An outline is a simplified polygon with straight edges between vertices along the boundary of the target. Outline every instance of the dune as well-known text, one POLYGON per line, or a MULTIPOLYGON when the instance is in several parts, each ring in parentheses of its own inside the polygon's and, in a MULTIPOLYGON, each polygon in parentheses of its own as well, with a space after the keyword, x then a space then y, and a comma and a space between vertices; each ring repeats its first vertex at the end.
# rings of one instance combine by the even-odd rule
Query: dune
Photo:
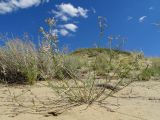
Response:
POLYGON ((49 87, 45 86, 46 82, 42 81, 44 82, 39 82, 32 86, 28 86, 26 85, 22 86, 15 85, 17 86, 10 86, 0 85, 0 107, 1 105, 0 114, 0 120, 98 120, 96 119, 103 120, 159 120, 160 116, 159 112, 160 110, 160 81, 136 82, 132 83, 130 86, 124 89, 100 104, 95 103, 88 107, 85 105, 77 106, 73 106, 69 107, 69 109, 57 112, 55 108, 51 109, 52 103, 51 103, 55 96, 53 92, 49 87), (48 108, 43 106, 41 102, 48 103, 48 108), (17 102, 15 101, 13 96, 18 96, 16 98, 17 102))

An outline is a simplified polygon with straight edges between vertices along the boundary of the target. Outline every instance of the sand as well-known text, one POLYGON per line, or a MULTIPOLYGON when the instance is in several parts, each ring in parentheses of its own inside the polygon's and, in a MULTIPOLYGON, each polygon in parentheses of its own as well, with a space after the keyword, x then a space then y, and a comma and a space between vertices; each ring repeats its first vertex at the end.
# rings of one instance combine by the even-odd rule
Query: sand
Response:
POLYGON ((32 86, 10 86, 8 87, 4 85, 0 85, 0 120, 160 120, 160 81, 149 81, 147 82, 135 82, 112 97, 111 97, 105 101, 105 104, 101 105, 94 104, 87 109, 86 110, 87 105, 72 107, 66 111, 61 114, 56 114, 59 116, 55 116, 51 114, 48 114, 48 112, 52 112, 51 109, 43 108, 42 101, 50 103, 55 96, 52 90, 44 85, 46 82, 40 82, 32 86), (20 105, 22 104, 30 107, 27 108, 20 105), (15 98, 13 103, 12 99, 18 95, 20 96, 15 98), (38 109, 37 111, 32 109, 37 107, 38 109), (17 100, 17 103, 14 101, 17 100))

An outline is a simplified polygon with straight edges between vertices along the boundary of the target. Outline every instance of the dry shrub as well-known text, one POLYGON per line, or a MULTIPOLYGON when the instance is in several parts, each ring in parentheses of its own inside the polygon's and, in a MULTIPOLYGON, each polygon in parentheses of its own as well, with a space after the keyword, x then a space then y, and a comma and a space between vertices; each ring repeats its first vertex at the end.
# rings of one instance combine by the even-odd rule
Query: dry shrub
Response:
POLYGON ((31 42, 24 42, 18 39, 14 39, 16 40, 8 41, 5 46, 1 48, 0 54, 0 58, 1 74, 2 74, 1 79, 9 83, 26 83, 33 84, 35 81, 37 77, 38 73, 38 69, 37 65, 38 61, 37 56, 37 52, 34 46, 31 42))
POLYGON ((52 52, 48 51, 37 50, 32 42, 29 41, 27 42, 17 39, 7 42, 5 46, 1 48, 0 55, 0 72, 1 76, 0 77, 1 81, 4 81, 8 83, 18 83, 16 84, 27 83, 32 84, 37 80, 46 79, 50 79, 51 80, 57 78, 55 79, 71 78, 70 73, 74 74, 75 77, 78 72, 78 68, 79 70, 83 64, 79 57, 69 56, 63 54, 57 53, 59 54, 53 54, 52 52))
MULTIPOLYGON (((80 77, 74 78, 74 77, 70 80, 66 81, 65 79, 61 81, 54 84, 53 84, 49 82, 49 86, 55 91, 60 98, 61 99, 65 100, 72 104, 72 103, 76 103, 79 105, 86 104, 90 105, 96 102, 101 103, 106 99, 127 86, 134 81, 133 76, 130 76, 126 81, 126 77, 131 71, 136 70, 136 67, 135 67, 139 61, 139 60, 138 56, 134 58, 133 56, 130 65, 130 67, 126 67, 125 65, 121 64, 117 58, 112 56, 112 59, 108 58, 105 59, 101 56, 95 55, 98 57, 95 57, 92 67, 95 65, 94 68, 96 68, 92 70, 89 75, 88 78, 82 79, 80 77), (100 70, 104 71, 104 73, 106 77, 106 79, 97 79, 97 69, 99 73, 100 70), (111 65, 114 65, 116 62, 120 64, 116 64, 113 68, 108 67, 111 65), (117 76, 116 79, 113 80, 114 77, 117 76), (117 74, 121 74, 121 76, 119 75, 117 74)), ((72 75, 72 71, 70 74, 72 75)), ((138 78, 138 73, 137 76, 138 78)))
POLYGON ((60 52, 58 48, 58 41, 57 36, 52 34, 52 30, 51 28, 55 26, 55 22, 54 18, 50 18, 46 20, 46 22, 49 27, 49 31, 45 31, 41 26, 40 31, 42 34, 42 40, 41 45, 37 47, 30 41, 28 39, 24 41, 25 40, 16 39, 6 42, 4 46, 0 48, 0 75, 0 80, 9 83, 27 83, 32 84, 37 80, 44 80, 49 79, 51 80, 57 78, 55 79, 71 78, 77 74, 77 69, 79 69, 82 65, 78 57, 67 56, 61 53, 60 52), (72 72, 72 77, 71 75, 72 72))

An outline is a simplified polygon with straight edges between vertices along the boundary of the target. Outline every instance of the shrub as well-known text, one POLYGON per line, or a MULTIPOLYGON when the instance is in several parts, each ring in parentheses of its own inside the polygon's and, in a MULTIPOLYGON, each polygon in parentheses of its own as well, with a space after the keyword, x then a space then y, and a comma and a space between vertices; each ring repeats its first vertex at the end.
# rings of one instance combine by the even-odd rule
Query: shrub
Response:
POLYGON ((32 84, 38 79, 51 79, 58 78, 56 79, 70 78, 75 77, 77 73, 77 69, 81 68, 82 64, 82 63, 78 57, 68 56, 61 54, 58 48, 58 42, 57 35, 53 35, 51 31, 55 26, 55 22, 54 18, 50 18, 46 20, 46 22, 49 27, 49 31, 45 31, 41 26, 40 31, 42 34, 42 40, 41 44, 38 49, 35 46, 31 41, 25 41, 18 39, 11 40, 5 43, 5 46, 1 47, 0 50, 0 77, 1 81, 5 81, 8 83, 27 83, 32 84))
POLYGON ((97 74, 98 75, 102 76, 106 76, 107 74, 108 73, 112 70, 114 69, 113 63, 109 63, 109 61, 107 55, 103 54, 98 55, 95 59, 96 59, 96 62, 92 62, 92 66, 93 70, 95 70, 97 74))
POLYGON ((122 66, 120 63, 118 64, 119 59, 112 57, 112 59, 111 59, 107 57, 103 54, 98 54, 100 55, 96 55, 92 62, 92 72, 91 70, 86 80, 79 78, 81 77, 72 78, 71 80, 67 81, 64 79, 61 81, 53 84, 50 82, 49 81, 49 86, 54 90, 61 99, 66 101, 72 104, 73 103, 75 103, 79 105, 83 104, 87 104, 90 105, 95 102, 101 103, 102 101, 111 96, 115 93, 127 86, 133 81, 131 77, 130 76, 130 80, 125 82, 125 80, 124 78, 133 70, 135 70, 135 67, 134 67, 137 63, 139 59, 138 58, 134 58, 133 57, 132 62, 129 67, 122 66), (97 73, 103 74, 103 75, 107 76, 105 80, 104 79, 100 80, 102 79, 96 80, 97 73), (117 76, 117 79, 113 81, 110 79, 116 75, 119 70, 123 75, 119 76, 117 76), (111 66, 115 64, 116 62, 116 66, 111 66), (122 84, 123 82, 123 87, 121 86, 122 84))
POLYGON ((66 55, 61 55, 61 58, 56 59, 59 61, 57 67, 56 66, 55 70, 56 68, 55 77, 59 79, 69 78, 78 77, 78 72, 80 71, 78 71, 83 65, 84 64, 79 57, 68 56, 66 55))
POLYGON ((33 84, 36 80, 39 73, 37 65, 38 61, 37 56, 37 52, 34 46, 31 42, 22 42, 21 40, 17 39, 14 40, 10 41, 6 43, 6 44, 2 49, 1 47, 0 56, 0 64, 2 71, 1 69, 1 74, 3 74, 3 77, 0 78, 3 79, 3 80, 9 83, 26 83, 33 84))
POLYGON ((154 74, 154 73, 153 69, 150 68, 146 68, 148 69, 142 70, 143 71, 139 74, 138 79, 138 80, 142 80, 147 81, 151 79, 151 78, 154 74))

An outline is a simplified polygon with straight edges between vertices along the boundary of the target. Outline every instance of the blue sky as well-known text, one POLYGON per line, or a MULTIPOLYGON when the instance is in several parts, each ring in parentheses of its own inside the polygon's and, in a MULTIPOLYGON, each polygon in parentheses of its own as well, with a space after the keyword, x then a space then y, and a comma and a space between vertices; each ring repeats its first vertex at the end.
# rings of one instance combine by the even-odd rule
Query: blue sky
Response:
POLYGON ((98 43, 99 35, 98 16, 103 16, 107 18, 107 24, 108 26, 105 31, 104 37, 101 41, 101 46, 107 47, 107 37, 110 35, 117 36, 121 36, 127 38, 124 49, 126 50, 143 51, 146 56, 160 56, 160 27, 153 25, 156 23, 160 22, 160 0, 7 0, 2 0, 0 3, 0 33, 7 33, 16 37, 22 37, 26 31, 37 44, 39 31, 40 26, 46 26, 44 21, 46 18, 55 16, 58 21, 58 27, 56 31, 59 36, 60 47, 64 46, 68 46, 70 50, 74 50, 78 48, 94 47, 98 43))

